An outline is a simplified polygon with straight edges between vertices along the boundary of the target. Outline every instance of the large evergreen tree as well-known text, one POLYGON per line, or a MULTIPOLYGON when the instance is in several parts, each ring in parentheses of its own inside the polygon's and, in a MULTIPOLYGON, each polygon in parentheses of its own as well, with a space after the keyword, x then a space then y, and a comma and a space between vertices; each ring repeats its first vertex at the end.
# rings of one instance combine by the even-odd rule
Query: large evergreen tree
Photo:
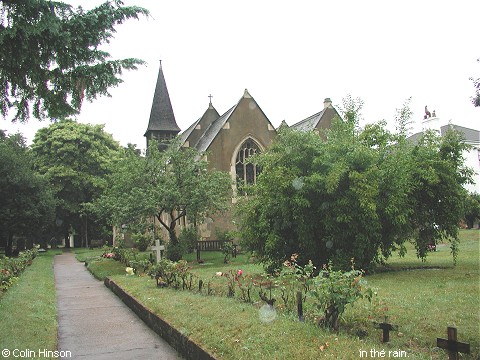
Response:
POLYGON ((37 118, 65 118, 79 112, 83 99, 91 100, 100 95, 109 95, 108 90, 122 82, 119 77, 124 69, 134 69, 144 61, 133 58, 118 60, 109 60, 109 53, 101 49, 101 45, 109 42, 115 32, 115 26, 131 18, 138 18, 139 14, 147 15, 148 11, 142 8, 133 6, 125 7, 121 0, 109 1, 89 11, 85 11, 80 7, 76 9, 62 2, 43 0, 26 0, 20 1, 0 0, 0 113, 4 118, 13 107, 16 111, 14 120, 26 121, 32 113, 37 118))

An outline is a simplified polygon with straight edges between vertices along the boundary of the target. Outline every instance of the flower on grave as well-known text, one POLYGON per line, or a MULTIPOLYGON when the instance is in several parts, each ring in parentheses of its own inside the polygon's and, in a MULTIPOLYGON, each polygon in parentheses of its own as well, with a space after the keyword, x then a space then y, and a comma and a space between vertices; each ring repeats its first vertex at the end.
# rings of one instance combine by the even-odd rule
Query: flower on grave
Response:
POLYGON ((103 254, 103 257, 106 258, 114 258, 115 256, 115 254, 111 253, 107 253, 103 254))
POLYGON ((126 267, 126 270, 125 268, 127 275, 134 275, 134 269, 131 267, 126 267))
POLYGON ((220 277, 224 275, 223 274, 222 272, 216 272, 216 276, 220 277))
POLYGON ((243 272, 240 268, 237 272, 237 276, 241 276, 243 273, 243 272))

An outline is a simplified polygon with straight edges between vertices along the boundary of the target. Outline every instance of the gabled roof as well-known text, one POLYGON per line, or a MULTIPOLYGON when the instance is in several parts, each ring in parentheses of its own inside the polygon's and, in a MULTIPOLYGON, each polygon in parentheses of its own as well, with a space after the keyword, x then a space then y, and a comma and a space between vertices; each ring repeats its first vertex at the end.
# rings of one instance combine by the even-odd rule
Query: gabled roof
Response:
POLYGON ((238 103, 221 116, 215 121, 210 124, 198 141, 194 146, 199 152, 205 152, 220 131, 228 120, 230 116, 238 105, 238 103))
MULTIPOLYGON (((480 144, 480 131, 478 130, 468 128, 457 125, 452 124, 448 124, 440 127, 440 135, 443 136, 447 133, 448 130, 452 129, 458 131, 462 136, 465 142, 472 144, 480 144)), ((410 136, 406 139, 416 144, 423 134, 425 132, 421 131, 410 136)))
POLYGON ((459 132, 463 135, 464 140, 469 143, 478 144, 480 144, 480 131, 478 130, 468 128, 456 125, 451 124, 440 127, 440 132, 442 136, 450 129, 453 129, 459 132))
POLYGON ((159 131, 177 132, 181 131, 176 122, 164 76, 161 63, 160 65, 151 111, 149 122, 145 135, 150 131, 159 131))
POLYGON ((332 120, 335 116, 340 117, 336 109, 332 106, 332 102, 330 98, 325 98, 323 103, 324 107, 321 111, 310 116, 291 126, 290 128, 295 130, 300 131, 306 132, 321 128, 330 128, 332 120))
POLYGON ((295 130, 304 131, 304 132, 311 131, 315 129, 322 118, 326 111, 325 110, 327 109, 323 109, 323 110, 315 114, 310 116, 303 120, 297 123, 292 125, 293 126, 289 127, 295 130))
MULTIPOLYGON (((244 94, 237 103, 221 116, 212 122, 206 127, 201 136, 196 143, 190 143, 190 147, 194 147, 196 149, 200 152, 205 152, 209 147, 217 135, 227 122, 238 106, 243 99, 251 99, 255 101, 249 93, 247 89, 245 89, 244 94)), ((188 128, 186 132, 190 131, 191 134, 200 121, 196 120, 198 121, 188 128)), ((263 114, 263 112, 257 103, 257 107, 263 114)), ((184 140, 188 140, 187 138, 189 135, 184 140)))
POLYGON ((203 116, 196 121, 187 129, 181 134, 180 138, 182 144, 188 141, 191 146, 195 145, 203 135, 206 129, 216 120, 221 117, 210 101, 208 108, 203 115, 203 116))

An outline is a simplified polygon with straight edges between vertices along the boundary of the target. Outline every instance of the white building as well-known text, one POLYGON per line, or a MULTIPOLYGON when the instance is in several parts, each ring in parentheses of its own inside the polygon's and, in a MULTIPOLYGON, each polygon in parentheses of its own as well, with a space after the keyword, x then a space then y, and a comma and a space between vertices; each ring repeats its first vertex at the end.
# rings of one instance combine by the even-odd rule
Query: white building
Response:
POLYGON ((475 184, 468 184, 464 187, 470 192, 480 193, 480 130, 473 129, 453 124, 451 121, 443 121, 438 117, 427 117, 422 122, 422 132, 416 133, 410 137, 413 141, 421 135, 423 131, 430 129, 438 131, 443 136, 449 129, 453 129, 461 133, 465 142, 471 146, 470 150, 464 152, 465 164, 467 166, 475 171, 473 178, 475 184))

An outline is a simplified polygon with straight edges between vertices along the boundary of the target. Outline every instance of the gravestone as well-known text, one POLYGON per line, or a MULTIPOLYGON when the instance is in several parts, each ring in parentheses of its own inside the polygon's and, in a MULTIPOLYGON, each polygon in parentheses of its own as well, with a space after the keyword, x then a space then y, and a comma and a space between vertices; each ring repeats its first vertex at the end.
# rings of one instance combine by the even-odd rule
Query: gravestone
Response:
POLYGON ((383 323, 378 323, 374 322, 374 327, 383 331, 382 338, 382 342, 389 342, 390 339, 389 336, 390 331, 395 331, 399 330, 397 325, 393 325, 388 323, 388 318, 386 315, 383 323))
POLYGON ((449 355, 449 360, 457 360, 459 352, 463 353, 470 354, 470 344, 464 343, 457 341, 457 329, 453 327, 447 327, 447 333, 448 337, 447 339, 437 338, 437 347, 447 350, 449 355))
POLYGON ((155 240, 155 246, 151 246, 151 248, 150 249, 155 252, 156 259, 156 263, 158 263, 162 258, 162 251, 166 250, 165 249, 165 246, 160 244, 159 240, 155 240))

